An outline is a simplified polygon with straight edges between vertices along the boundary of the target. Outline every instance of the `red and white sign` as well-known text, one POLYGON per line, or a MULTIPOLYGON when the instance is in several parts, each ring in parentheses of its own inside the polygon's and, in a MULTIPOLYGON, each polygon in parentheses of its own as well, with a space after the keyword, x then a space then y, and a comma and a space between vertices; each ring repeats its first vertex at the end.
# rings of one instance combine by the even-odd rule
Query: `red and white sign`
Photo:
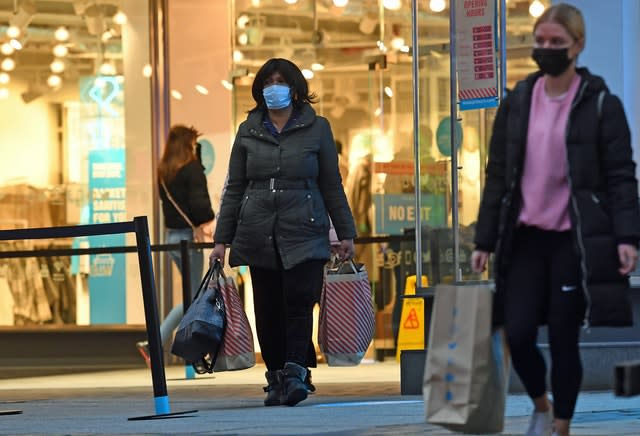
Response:
POLYGON ((495 40, 496 0, 456 0, 456 21, 455 25, 456 37, 456 59, 458 82, 458 98, 461 110, 493 106, 497 105, 498 89, 498 80, 496 68, 496 59, 495 40))

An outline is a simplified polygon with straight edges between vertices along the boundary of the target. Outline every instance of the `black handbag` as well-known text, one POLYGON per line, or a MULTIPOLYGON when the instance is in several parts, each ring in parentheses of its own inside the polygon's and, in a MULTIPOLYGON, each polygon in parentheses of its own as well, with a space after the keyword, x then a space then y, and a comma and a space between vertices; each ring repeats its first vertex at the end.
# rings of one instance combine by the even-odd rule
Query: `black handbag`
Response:
POLYGON ((171 350, 172 353, 182 358, 188 363, 192 364, 198 373, 213 372, 214 365, 223 340, 226 324, 226 317, 224 301, 220 289, 220 281, 221 265, 217 261, 214 266, 210 267, 202 281, 193 301, 178 326, 171 350))

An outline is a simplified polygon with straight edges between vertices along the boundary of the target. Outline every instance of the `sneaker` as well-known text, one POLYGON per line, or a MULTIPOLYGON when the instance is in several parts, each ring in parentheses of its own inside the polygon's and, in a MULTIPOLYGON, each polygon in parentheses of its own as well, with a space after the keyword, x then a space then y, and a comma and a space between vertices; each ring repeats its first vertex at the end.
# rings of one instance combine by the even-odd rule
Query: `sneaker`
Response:
POLYGON ((136 346, 139 352, 145 361, 146 364, 149 369, 151 365, 150 363, 149 346, 148 341, 140 341, 136 343, 136 346))
POLYGON ((311 370, 307 368, 307 373, 304 382, 307 388, 308 393, 311 394, 315 393, 316 389, 316 388, 312 383, 311 374, 311 370))
POLYGON ((534 411, 531 417, 528 429, 524 436, 552 436, 553 428, 553 413, 550 407, 549 410, 544 412, 536 412, 534 411))

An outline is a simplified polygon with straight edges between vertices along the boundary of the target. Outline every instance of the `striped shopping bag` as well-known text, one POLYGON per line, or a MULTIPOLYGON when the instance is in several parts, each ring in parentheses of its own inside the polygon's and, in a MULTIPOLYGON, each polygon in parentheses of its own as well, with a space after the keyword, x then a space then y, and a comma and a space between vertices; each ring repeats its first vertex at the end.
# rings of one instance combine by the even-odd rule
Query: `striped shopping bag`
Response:
POLYGON ((253 367, 256 362, 252 331, 235 283, 232 277, 227 277, 221 274, 220 281, 220 289, 224 301, 226 312, 226 327, 221 348, 217 357, 214 367, 214 372, 237 370, 245 369, 253 367))
POLYGON ((357 265, 352 259, 341 263, 336 267, 329 268, 325 277, 325 281, 320 301, 320 309, 318 335, 319 346, 329 366, 351 366, 358 365, 364 356, 374 335, 374 312, 368 275, 365 266, 361 264, 357 265))

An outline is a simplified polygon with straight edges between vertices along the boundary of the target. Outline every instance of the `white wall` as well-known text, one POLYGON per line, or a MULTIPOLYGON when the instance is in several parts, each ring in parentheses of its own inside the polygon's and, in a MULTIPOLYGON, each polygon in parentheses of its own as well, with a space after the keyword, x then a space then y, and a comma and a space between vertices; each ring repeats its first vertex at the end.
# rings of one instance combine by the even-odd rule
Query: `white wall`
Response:
MULTIPOLYGON (((640 40, 640 0, 617 0, 613 1, 591 0, 564 0, 579 8, 582 12, 586 23, 586 47, 579 60, 579 65, 588 67, 592 73, 604 77, 612 93, 620 97, 623 102, 631 130, 634 153, 637 163, 640 156, 640 106, 637 102, 640 98, 640 88, 637 84, 640 76, 640 52, 637 45, 640 40)), ((639 167, 636 174, 640 174, 639 167)))

